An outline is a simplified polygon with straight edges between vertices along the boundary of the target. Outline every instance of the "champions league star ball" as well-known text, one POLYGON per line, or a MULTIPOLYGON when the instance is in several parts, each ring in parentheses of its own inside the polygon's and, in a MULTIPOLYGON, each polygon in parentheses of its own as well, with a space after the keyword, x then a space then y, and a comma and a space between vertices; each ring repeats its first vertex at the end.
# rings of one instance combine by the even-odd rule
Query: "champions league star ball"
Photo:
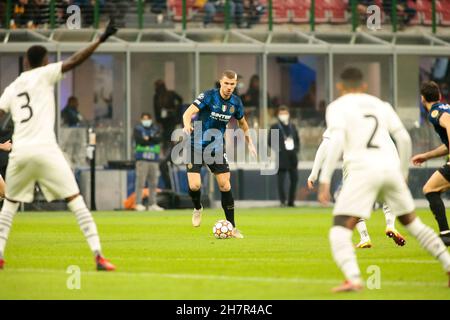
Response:
POLYGON ((215 224, 213 228, 213 232, 214 236, 218 239, 224 239, 231 238, 232 236, 233 226, 229 221, 225 220, 220 220, 215 223, 215 224))

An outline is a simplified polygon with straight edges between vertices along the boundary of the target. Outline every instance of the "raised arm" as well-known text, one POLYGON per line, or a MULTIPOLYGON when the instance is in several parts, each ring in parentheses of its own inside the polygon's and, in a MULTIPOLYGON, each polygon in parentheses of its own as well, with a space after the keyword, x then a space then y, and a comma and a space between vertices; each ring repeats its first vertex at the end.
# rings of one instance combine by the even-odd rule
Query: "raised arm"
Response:
POLYGON ((73 69, 82 63, 91 56, 94 51, 99 47, 101 43, 105 42, 109 37, 117 32, 117 28, 115 27, 114 20, 111 19, 104 33, 95 41, 87 47, 78 51, 67 59, 68 60, 63 61, 62 68, 63 73, 67 72, 73 69))

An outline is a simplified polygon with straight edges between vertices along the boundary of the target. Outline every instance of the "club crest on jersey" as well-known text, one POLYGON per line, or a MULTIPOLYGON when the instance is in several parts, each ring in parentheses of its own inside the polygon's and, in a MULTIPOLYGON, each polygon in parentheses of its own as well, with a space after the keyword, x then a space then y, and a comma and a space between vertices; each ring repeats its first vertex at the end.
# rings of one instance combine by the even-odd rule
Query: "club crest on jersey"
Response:
POLYGON ((222 112, 226 112, 227 108, 227 106, 226 105, 222 105, 222 112))
POLYGON ((230 113, 234 113, 235 109, 234 106, 231 106, 230 109, 230 113))
POLYGON ((431 117, 434 118, 435 118, 439 115, 439 111, 437 110, 433 110, 431 113, 431 117))

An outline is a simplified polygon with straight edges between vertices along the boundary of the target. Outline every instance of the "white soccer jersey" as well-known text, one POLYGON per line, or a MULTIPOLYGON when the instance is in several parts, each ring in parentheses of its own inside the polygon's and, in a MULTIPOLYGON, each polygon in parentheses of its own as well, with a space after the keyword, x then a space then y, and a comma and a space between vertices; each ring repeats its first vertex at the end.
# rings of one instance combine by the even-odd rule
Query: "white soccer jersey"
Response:
POLYGON ((389 134, 404 128, 402 123, 390 104, 368 94, 348 94, 343 96, 331 103, 327 109, 326 117, 328 129, 331 133, 337 129, 342 129, 345 133, 345 138, 343 147, 344 157, 344 163, 348 170, 357 169, 365 169, 370 170, 374 168, 400 168, 400 162, 398 153, 392 140, 389 134))
POLYGON ((23 148, 34 147, 42 145, 57 145, 54 129, 55 121, 55 101, 54 84, 62 78, 62 62, 58 62, 24 72, 11 84, 5 90, 3 94, 0 98, 0 109, 6 112, 10 112, 14 123, 14 133, 12 138, 14 142, 13 151, 14 152, 23 148))

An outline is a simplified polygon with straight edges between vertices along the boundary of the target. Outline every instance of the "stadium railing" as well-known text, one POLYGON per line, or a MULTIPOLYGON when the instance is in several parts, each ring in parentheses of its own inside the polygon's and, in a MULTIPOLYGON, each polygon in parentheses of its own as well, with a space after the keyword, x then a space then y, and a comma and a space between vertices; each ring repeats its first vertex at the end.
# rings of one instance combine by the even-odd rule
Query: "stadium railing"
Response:
MULTIPOLYGON (((130 1, 120 0, 97 0, 93 1, 71 0, 51 0, 41 1, 31 0, 25 5, 16 0, 8 0, 0 2, 0 22, 5 29, 14 28, 37 28, 52 29, 65 27, 65 23, 71 14, 67 9, 75 4, 80 9, 83 28, 98 28, 110 17, 114 17, 120 27, 136 28, 140 29, 149 27, 174 28, 180 25, 182 30, 195 26, 204 25, 208 14, 214 13, 210 25, 220 26, 227 30, 235 26, 242 28, 249 27, 255 25, 266 25, 267 30, 272 31, 275 25, 288 24, 309 24, 310 31, 315 31, 318 24, 345 24, 350 26, 352 31, 358 30, 361 22, 365 22, 369 14, 360 14, 359 1, 355 0, 134 0, 130 1), (214 7, 211 12, 204 6, 214 7)), ((409 11, 415 13, 407 20, 407 25, 415 25, 430 26, 435 34, 438 26, 450 26, 450 0, 375 0, 374 4, 378 6, 383 24, 390 24, 393 32, 403 27, 403 13, 397 9, 399 5, 407 6, 409 11)))

